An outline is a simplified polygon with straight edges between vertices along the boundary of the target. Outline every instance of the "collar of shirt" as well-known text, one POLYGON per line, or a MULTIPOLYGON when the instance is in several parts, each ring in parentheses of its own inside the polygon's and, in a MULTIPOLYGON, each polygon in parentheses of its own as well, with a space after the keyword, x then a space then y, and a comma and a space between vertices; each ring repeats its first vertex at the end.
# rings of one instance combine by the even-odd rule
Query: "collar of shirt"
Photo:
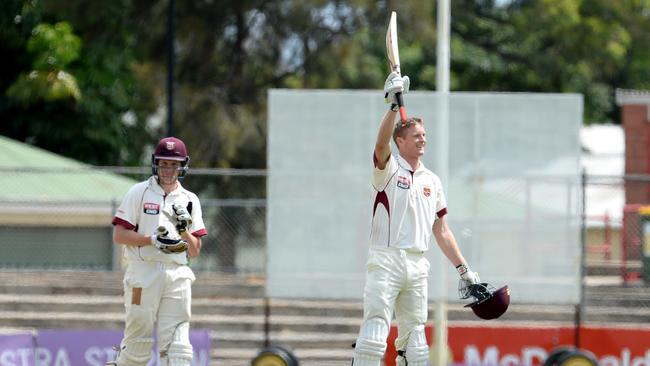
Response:
MULTIPOLYGON (((151 176, 148 181, 149 183, 150 188, 155 192, 159 194, 164 196, 167 195, 162 187, 159 185, 157 180, 155 176, 151 176)), ((180 181, 177 180, 177 185, 176 189, 168 194, 169 195, 174 195, 181 191, 183 188, 180 182, 180 181)))
POLYGON ((399 165, 404 168, 412 172, 412 173, 416 173, 424 170, 426 168, 421 160, 417 170, 414 171, 411 166, 401 155, 397 155, 397 160, 399 165))

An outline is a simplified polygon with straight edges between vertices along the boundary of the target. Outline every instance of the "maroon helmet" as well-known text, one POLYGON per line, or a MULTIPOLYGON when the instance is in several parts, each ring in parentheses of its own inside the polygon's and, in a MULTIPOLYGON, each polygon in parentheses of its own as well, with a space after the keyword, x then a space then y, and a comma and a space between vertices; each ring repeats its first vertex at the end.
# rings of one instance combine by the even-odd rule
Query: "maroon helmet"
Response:
POLYGON ((481 283, 477 284, 472 284, 468 285, 464 293, 469 295, 475 298, 475 301, 469 304, 465 305, 465 307, 470 307, 475 314, 479 317, 487 320, 499 318, 503 314, 506 312, 510 302, 510 291, 507 285, 502 287, 497 290, 492 286, 487 283, 481 283))
POLYGON ((190 159, 185 145, 183 141, 175 137, 166 137, 159 141, 152 155, 152 171, 153 175, 157 175, 157 160, 162 159, 180 161, 182 167, 179 173, 179 177, 183 177, 187 171, 190 159))

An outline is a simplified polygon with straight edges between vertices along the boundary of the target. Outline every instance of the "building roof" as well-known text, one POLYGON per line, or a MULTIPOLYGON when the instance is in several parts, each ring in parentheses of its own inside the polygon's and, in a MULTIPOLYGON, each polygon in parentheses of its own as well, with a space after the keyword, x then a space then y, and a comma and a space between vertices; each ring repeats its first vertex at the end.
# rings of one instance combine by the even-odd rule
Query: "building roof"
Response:
POLYGON ((3 224, 27 224, 44 223, 51 219, 62 224, 68 221, 77 225, 90 224, 94 222, 110 223, 110 218, 116 202, 120 201, 127 191, 136 181, 119 175, 98 169, 94 167, 0 135, 0 189, 0 218, 3 224), (97 219, 97 215, 101 215, 101 219, 97 219))
POLYGON ((101 201, 120 200, 135 181, 119 175, 97 169, 91 166, 0 135, 0 170, 4 171, 0 176, 0 200, 59 201, 101 201))
POLYGON ((645 104, 650 105, 650 91, 643 90, 623 89, 616 89, 616 104, 620 106, 628 104, 645 104))
POLYGON ((616 103, 618 106, 631 105, 646 105, 646 112, 647 114, 646 119, 650 121, 650 91, 642 90, 620 89, 616 89, 616 103))

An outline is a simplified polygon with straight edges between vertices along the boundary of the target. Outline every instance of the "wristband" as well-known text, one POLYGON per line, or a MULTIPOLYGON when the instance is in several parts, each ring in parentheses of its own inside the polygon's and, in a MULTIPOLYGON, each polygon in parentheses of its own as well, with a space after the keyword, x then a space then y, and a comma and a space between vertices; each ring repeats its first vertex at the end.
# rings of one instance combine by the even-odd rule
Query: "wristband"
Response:
POLYGON ((469 271, 469 269, 466 264, 461 264, 457 266, 456 267, 456 268, 460 276, 462 276, 469 271))
POLYGON ((394 112, 396 112, 400 109, 399 108, 398 104, 394 103, 391 103, 390 110, 394 112))

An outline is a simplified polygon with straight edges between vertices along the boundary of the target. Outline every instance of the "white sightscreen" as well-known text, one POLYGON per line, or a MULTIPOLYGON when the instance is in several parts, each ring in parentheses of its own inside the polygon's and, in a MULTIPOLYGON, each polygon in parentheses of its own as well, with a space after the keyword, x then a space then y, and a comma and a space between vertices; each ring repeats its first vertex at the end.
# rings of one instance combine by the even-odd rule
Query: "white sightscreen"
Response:
MULTIPOLYGON (((486 281, 497 286, 509 284, 513 301, 543 303, 577 303, 579 298, 580 238, 579 129, 582 122, 582 96, 572 94, 482 93, 451 93, 449 100, 449 134, 448 173, 445 189, 448 201, 448 221, 470 266, 486 281)), ((277 297, 362 298, 371 214, 374 192, 371 187, 372 156, 378 125, 387 107, 378 91, 324 90, 270 90, 269 96, 268 146, 267 267, 267 295, 277 297)), ((410 92, 407 97, 409 115, 424 117, 428 141, 423 163, 435 172, 442 157, 435 157, 438 108, 444 100, 432 92, 410 92)), ((452 265, 444 259, 433 239, 429 256, 432 264, 429 299, 457 300, 457 275, 452 265)))

